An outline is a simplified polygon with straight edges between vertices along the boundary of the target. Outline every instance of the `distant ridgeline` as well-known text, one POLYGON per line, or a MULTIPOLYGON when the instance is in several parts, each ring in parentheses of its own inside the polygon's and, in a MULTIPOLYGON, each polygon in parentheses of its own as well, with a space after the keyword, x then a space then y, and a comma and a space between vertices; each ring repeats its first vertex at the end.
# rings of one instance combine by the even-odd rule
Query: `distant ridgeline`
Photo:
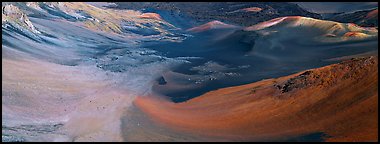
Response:
POLYGON ((249 26, 255 24, 275 18, 283 16, 300 16, 316 18, 320 19, 321 15, 314 13, 309 12, 303 9, 297 5, 292 3, 264 2, 193 2, 189 3, 183 2, 130 2, 126 3, 120 2, 116 2, 117 6, 112 8, 124 9, 145 10, 143 9, 164 10, 169 11, 173 15, 185 15, 188 17, 201 24, 212 21, 212 20, 216 20, 242 26, 249 26))
POLYGON ((326 19, 338 22, 347 23, 353 23, 357 24, 361 26, 368 27, 378 27, 378 8, 375 9, 358 11, 349 13, 342 13, 336 14, 326 19))

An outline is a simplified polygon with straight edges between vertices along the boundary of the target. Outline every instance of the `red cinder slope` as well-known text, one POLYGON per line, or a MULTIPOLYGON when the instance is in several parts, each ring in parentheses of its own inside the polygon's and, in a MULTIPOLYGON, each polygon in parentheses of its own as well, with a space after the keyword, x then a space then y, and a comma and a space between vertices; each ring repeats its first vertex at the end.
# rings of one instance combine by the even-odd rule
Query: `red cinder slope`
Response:
POLYGON ((216 21, 212 21, 202 25, 188 29, 187 31, 194 32, 202 32, 213 29, 217 29, 232 28, 236 28, 237 26, 226 24, 222 22, 218 21, 214 20, 216 21))
POLYGON ((159 124, 176 130, 214 138, 226 138, 232 140, 269 141, 286 140, 308 134, 320 132, 330 135, 323 140, 330 141, 378 141, 378 57, 368 57, 349 60, 344 62, 302 72, 288 76, 260 81, 255 83, 212 91, 183 103, 174 103, 156 96, 140 97, 135 100, 134 104, 159 124))

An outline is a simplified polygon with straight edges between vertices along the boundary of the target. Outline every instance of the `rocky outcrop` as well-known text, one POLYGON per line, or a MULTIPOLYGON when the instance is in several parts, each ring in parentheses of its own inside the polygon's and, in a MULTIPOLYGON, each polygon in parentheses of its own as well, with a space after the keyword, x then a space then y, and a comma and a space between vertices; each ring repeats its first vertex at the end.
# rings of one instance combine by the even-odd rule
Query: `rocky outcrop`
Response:
POLYGON ((40 32, 37 30, 29 19, 27 15, 17 7, 11 4, 7 4, 2 6, 2 26, 3 28, 7 28, 9 26, 15 27, 21 31, 25 31, 26 30, 35 33, 35 34, 39 34, 40 32))
POLYGON ((376 64, 376 57, 371 57, 367 58, 353 58, 348 61, 344 61, 339 64, 332 65, 329 67, 321 68, 318 70, 310 70, 306 71, 279 84, 273 85, 276 87, 283 93, 289 92, 296 89, 305 89, 309 87, 315 86, 323 88, 333 87, 336 84, 340 83, 340 82, 348 79, 353 80, 359 81, 361 77, 365 77, 365 72, 374 65, 376 64))
MULTIPOLYGON (((283 93, 288 92, 294 89, 299 88, 305 88, 307 86, 312 84, 311 81, 308 81, 309 75, 313 73, 312 71, 307 71, 299 75, 284 82, 284 84, 279 84, 281 85, 276 84, 273 86, 275 86, 283 93)), ((319 76, 311 76, 314 78, 319 78, 319 76)))

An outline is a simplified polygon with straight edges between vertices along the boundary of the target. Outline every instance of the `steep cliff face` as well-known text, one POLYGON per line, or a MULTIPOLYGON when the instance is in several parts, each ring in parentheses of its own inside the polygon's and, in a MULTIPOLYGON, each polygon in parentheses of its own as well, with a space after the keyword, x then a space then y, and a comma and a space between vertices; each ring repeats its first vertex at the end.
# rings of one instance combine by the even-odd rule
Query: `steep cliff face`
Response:
POLYGON ((188 132, 216 138, 226 138, 230 140, 285 141, 361 141, 377 141, 378 113, 378 57, 368 57, 366 58, 358 58, 320 68, 308 70, 284 77, 265 80, 250 84, 216 90, 182 103, 174 103, 155 97, 140 97, 135 100, 136 105, 158 123, 175 130, 188 132), (314 137, 305 137, 309 135, 314 135, 314 137))

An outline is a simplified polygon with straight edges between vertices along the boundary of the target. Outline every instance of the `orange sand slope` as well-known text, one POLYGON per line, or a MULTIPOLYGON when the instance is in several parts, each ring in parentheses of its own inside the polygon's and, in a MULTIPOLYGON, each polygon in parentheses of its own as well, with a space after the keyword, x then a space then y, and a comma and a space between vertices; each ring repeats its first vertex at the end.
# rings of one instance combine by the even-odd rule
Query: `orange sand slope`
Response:
POLYGON ((377 18, 378 16, 378 9, 377 9, 375 10, 374 10, 368 13, 366 17, 365 16, 366 19, 377 18))
POLYGON ((366 58, 358 58, 320 68, 314 69, 275 79, 269 79, 250 84, 212 91, 183 103, 173 103, 157 96, 139 97, 133 103, 159 124, 180 131, 216 138, 226 138, 230 140, 245 141, 279 141, 319 132, 327 134, 322 138, 327 141, 378 141, 378 57, 368 57, 366 58))
POLYGON ((139 16, 141 18, 151 19, 162 20, 161 16, 159 14, 155 13, 144 13, 139 16))
POLYGON ((242 9, 243 11, 248 12, 259 12, 263 9, 262 8, 256 7, 248 7, 250 8, 246 8, 242 9))
POLYGON ((237 28, 237 26, 232 25, 228 24, 215 20, 213 21, 212 21, 202 25, 188 29, 187 31, 192 32, 202 32, 213 29, 224 29, 233 28, 237 28))

